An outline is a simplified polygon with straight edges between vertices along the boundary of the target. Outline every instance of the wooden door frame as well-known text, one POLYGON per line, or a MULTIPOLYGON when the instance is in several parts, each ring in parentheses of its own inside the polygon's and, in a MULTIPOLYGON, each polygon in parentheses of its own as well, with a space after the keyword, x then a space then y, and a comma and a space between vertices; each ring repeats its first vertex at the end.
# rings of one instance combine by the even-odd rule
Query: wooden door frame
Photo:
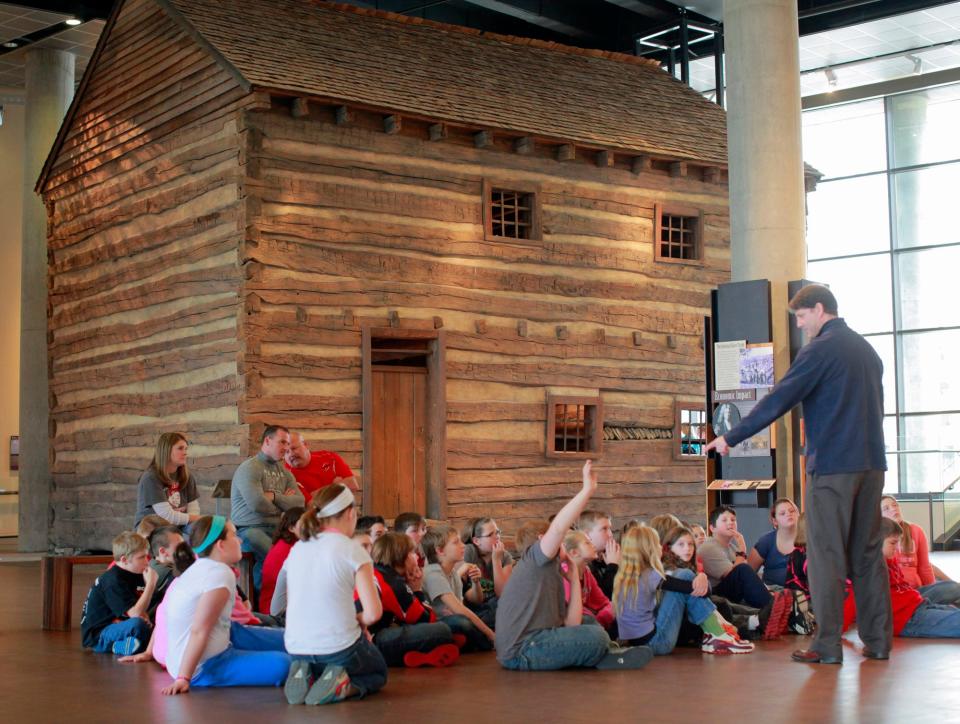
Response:
POLYGON ((362 405, 362 428, 363 508, 365 514, 377 514, 372 509, 372 481, 368 476, 372 470, 372 424, 373 409, 372 378, 373 370, 371 350, 373 338, 428 340, 430 353, 427 364, 426 494, 426 517, 443 520, 447 518, 446 461, 446 387, 445 364, 445 331, 365 326, 361 328, 362 338, 362 378, 361 383, 362 405))

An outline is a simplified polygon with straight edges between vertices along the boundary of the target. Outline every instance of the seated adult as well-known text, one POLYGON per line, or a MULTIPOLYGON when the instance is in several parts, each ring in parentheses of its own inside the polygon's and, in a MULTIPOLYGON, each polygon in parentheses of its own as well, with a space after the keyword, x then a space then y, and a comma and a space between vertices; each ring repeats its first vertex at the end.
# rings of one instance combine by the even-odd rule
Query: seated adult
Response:
POLYGON ((282 513, 291 508, 304 506, 304 499, 293 476, 281 463, 290 445, 289 431, 285 427, 272 425, 265 428, 261 441, 261 451, 255 456, 244 461, 234 473, 231 486, 231 518, 236 526, 238 535, 255 556, 254 583, 259 589, 262 564, 273 543, 272 534, 279 524, 282 513))
POLYGON ((355 492, 359 492, 357 478, 344 460, 336 453, 329 451, 310 451, 302 434, 293 431, 290 437, 290 445, 285 457, 286 468, 293 474, 306 501, 310 500, 312 496, 317 490, 335 483, 343 484, 355 492))
POLYGON ((183 526, 201 517, 196 483, 187 466, 188 443, 184 435, 174 432, 160 434, 155 450, 153 459, 139 479, 137 509, 135 528, 146 516, 154 514, 162 518, 168 524, 183 526))
POLYGON ((785 587, 787 568, 790 555, 794 549, 799 515, 799 510, 790 498, 778 498, 770 509, 770 518, 774 529, 759 538, 748 556, 748 563, 756 571, 763 567, 762 579, 765 584, 785 587))
POLYGON ((700 548, 698 553, 714 594, 725 598, 734 603, 742 603, 755 608, 764 609, 772 600, 772 596, 757 574, 747 561, 744 538, 737 529, 737 517, 734 508, 721 504, 710 513, 708 527, 711 535, 700 548))

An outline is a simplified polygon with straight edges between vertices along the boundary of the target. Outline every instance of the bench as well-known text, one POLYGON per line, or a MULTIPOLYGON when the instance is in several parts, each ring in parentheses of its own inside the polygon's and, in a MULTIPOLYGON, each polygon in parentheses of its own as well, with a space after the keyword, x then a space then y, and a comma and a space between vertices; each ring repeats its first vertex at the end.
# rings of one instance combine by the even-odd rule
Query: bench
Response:
MULTIPOLYGON (((105 570, 113 561, 112 555, 80 555, 68 556, 44 555, 41 562, 42 620, 42 629, 53 631, 71 631, 73 566, 78 565, 100 565, 105 570)), ((253 576, 254 558, 252 553, 244 553, 240 568, 246 584, 245 592, 253 591, 253 576)))

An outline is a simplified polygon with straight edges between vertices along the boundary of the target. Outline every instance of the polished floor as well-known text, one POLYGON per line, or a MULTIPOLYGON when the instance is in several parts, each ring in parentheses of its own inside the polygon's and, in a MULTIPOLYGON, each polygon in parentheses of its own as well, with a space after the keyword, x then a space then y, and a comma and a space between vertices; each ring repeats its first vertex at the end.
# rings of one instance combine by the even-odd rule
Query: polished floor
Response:
MULTIPOLYGON (((499 668, 492 654, 466 656, 453 668, 442 670, 391 670, 387 689, 367 700, 314 709, 287 706, 279 689, 198 690, 176 698, 163 697, 158 690, 170 679, 155 664, 121 665, 108 655, 95 655, 80 649, 78 628, 79 605, 98 570, 90 567, 77 567, 74 582, 74 630, 66 634, 40 631, 40 572, 36 561, 0 562, 0 720, 10 722, 201 722, 224 724, 249 721, 426 722, 583 722, 587 724, 641 722, 889 722, 960 721, 960 642, 899 640, 890 662, 865 661, 858 655, 859 641, 852 635, 843 667, 809 666, 789 662, 789 652, 806 641, 798 636, 761 644, 753 655, 717 658, 688 649, 657 659, 644 670, 633 672, 570 671, 546 673, 512 673, 499 668)), ((937 554, 935 562, 949 572, 960 575, 960 554, 937 554)))

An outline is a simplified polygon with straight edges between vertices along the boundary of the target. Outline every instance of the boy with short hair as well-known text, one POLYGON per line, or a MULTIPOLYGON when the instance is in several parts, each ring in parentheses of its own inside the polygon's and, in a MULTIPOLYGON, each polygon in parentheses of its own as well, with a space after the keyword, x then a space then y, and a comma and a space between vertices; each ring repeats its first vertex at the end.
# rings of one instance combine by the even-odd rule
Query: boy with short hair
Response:
POLYGON ((577 529, 585 533, 596 550, 596 557, 589 565, 590 570, 603 593, 608 599, 612 597, 614 580, 619 569, 621 554, 620 546, 615 540, 612 527, 612 518, 608 513, 601 511, 585 510, 580 515, 576 525, 577 529))
POLYGON ((736 511, 731 506, 721 505, 710 512, 708 528, 711 534, 697 552, 714 594, 725 598, 734 603, 744 603, 754 608, 763 609, 771 603, 772 596, 757 574, 747 561, 746 545, 742 534, 738 532, 736 511))
POLYGON ((156 587, 157 573, 148 566, 148 543, 142 536, 126 530, 112 541, 114 565, 98 577, 91 588, 83 607, 81 626, 83 646, 99 653, 110 651, 119 655, 131 655, 143 649, 150 637, 151 627, 147 617, 147 611, 156 587))
POLYGON ((442 525, 427 529, 422 542, 428 563, 423 570, 423 588, 440 621, 448 625, 454 634, 463 634, 467 639, 464 651, 478 650, 487 651, 493 649, 494 633, 479 617, 464 604, 463 583, 469 580, 470 588, 466 598, 475 604, 483 601, 483 594, 480 584, 481 570, 476 564, 463 564, 465 546, 457 530, 450 526, 442 525))
POLYGON ((645 646, 626 648, 614 647, 607 633, 598 625, 582 623, 583 606, 579 572, 575 563, 571 562, 565 575, 560 573, 560 560, 566 558, 561 546, 564 536, 584 510, 590 498, 597 488, 597 477, 589 460, 583 466, 583 487, 557 514, 551 523, 525 523, 516 534, 517 546, 522 556, 501 596, 496 617, 496 656, 504 668, 515 670, 553 670, 576 666, 606 669, 633 669, 641 667, 654 658, 652 650, 645 646), (569 603, 564 600, 564 576, 570 584, 569 603))
POLYGON ((150 602, 147 613, 151 621, 156 621, 156 612, 176 574, 174 566, 174 551, 184 540, 180 528, 168 525, 155 529, 150 534, 148 538, 151 556, 149 566, 157 575, 157 580, 153 596, 150 602))
POLYGON ((365 515, 358 518, 355 530, 355 534, 367 534, 373 543, 388 531, 383 517, 378 515, 365 515))
POLYGON ((393 530, 406 535, 414 542, 418 560, 418 564, 420 568, 424 568, 426 561, 422 546, 422 541, 427 529, 424 517, 418 513, 414 512, 405 512, 397 515, 394 521, 393 530))

